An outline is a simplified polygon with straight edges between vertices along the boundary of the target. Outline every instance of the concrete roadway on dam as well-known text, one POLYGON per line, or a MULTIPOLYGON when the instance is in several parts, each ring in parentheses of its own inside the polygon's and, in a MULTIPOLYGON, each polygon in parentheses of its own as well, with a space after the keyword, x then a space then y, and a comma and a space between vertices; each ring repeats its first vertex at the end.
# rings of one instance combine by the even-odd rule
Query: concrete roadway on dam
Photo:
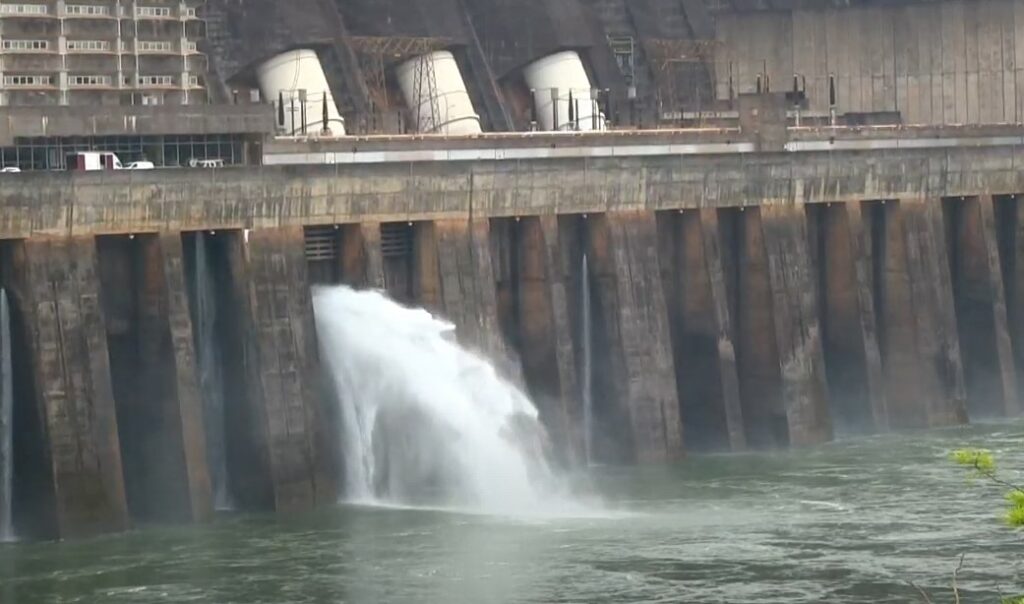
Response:
POLYGON ((579 135, 491 135, 463 140, 434 137, 370 137, 308 143, 272 142, 264 152, 266 166, 205 171, 183 170, 79 174, 27 173, 5 176, 0 192, 0 238, 348 223, 363 221, 427 220, 436 217, 501 216, 739 206, 830 201, 967 196, 981 193, 1012 194, 1023 191, 1024 127, 880 128, 791 129, 788 138, 774 147, 736 130, 618 133, 579 135))

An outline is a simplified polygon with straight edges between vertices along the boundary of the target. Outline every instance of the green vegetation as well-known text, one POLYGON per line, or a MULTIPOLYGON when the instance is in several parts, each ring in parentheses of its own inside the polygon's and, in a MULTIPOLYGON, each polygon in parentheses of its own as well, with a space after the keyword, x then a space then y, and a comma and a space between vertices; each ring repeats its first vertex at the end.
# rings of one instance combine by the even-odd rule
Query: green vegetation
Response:
MULTIPOLYGON (((1024 527, 1024 488, 1001 478, 997 472, 995 457, 990 451, 983 449, 960 449, 952 452, 951 457, 952 461, 959 465, 970 469, 973 476, 990 482, 1007 489, 1005 497, 1008 505, 1004 518, 1009 526, 1017 528, 1024 527)), ((1024 595, 1002 598, 1001 604, 1024 604, 1024 595)), ((957 574, 955 571, 953 585, 957 604, 961 601, 956 585, 957 574)), ((964 559, 961 555, 961 566, 964 559)), ((962 567, 958 566, 957 571, 962 567)))
MULTIPOLYGON (((957 464, 971 469, 974 476, 991 482, 1007 489, 1006 498, 1008 506, 1005 516, 1006 522, 1013 527, 1024 527, 1024 488, 1005 480, 998 475, 994 456, 990 451, 982 449, 960 449, 952 452, 951 459, 957 464)), ((1003 604, 1024 604, 1024 597, 1016 600, 1005 600, 1003 604)))

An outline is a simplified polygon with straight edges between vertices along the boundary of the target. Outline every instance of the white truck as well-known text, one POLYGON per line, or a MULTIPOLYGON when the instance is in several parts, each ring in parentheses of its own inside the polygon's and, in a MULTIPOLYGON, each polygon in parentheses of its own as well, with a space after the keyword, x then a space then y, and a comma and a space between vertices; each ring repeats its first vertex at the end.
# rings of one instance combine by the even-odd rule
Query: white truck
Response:
POLYGON ((123 165, 115 153, 103 151, 83 151, 69 154, 66 157, 67 170, 74 171, 119 170, 143 170, 154 169, 154 164, 149 161, 138 161, 123 165))

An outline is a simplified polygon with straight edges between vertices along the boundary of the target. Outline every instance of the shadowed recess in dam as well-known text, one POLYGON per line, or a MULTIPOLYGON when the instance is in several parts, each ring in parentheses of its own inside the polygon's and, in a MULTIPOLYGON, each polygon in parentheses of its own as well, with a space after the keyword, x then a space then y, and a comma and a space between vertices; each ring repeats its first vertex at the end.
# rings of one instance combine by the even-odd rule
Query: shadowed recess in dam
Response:
POLYGON ((356 503, 449 507, 504 514, 558 513, 573 508, 562 495, 560 486, 547 462, 549 444, 534 405, 523 392, 499 374, 490 362, 456 344, 453 325, 421 309, 406 308, 377 292, 338 287, 315 287, 313 299, 322 356, 339 410, 346 499, 356 503))

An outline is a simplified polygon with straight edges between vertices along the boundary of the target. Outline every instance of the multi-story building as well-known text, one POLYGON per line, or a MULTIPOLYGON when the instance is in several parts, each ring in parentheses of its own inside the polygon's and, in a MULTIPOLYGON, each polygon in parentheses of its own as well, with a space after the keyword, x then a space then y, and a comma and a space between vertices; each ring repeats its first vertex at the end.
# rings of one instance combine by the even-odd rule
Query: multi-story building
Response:
POLYGON ((207 102, 205 83, 206 58, 198 49, 198 41, 205 35, 203 22, 196 13, 203 0, 1 0, 0 5, 0 105, 145 105, 198 104, 207 102))

